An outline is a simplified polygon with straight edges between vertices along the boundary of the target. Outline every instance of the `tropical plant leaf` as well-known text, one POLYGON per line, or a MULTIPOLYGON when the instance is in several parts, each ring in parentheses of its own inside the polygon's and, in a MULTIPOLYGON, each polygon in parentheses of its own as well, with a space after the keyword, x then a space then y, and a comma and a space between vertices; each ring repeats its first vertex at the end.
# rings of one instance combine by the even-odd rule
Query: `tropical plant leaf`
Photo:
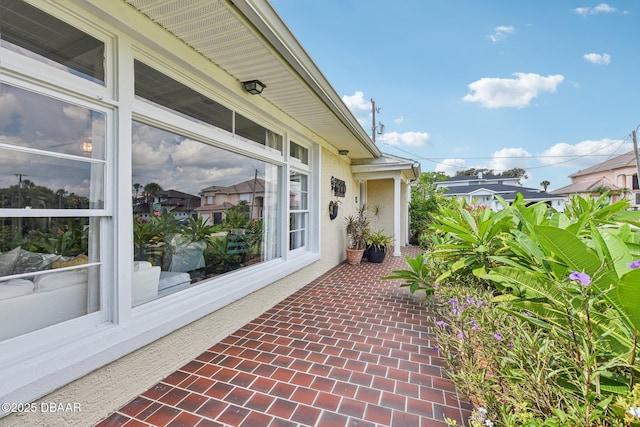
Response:
POLYGON ((640 269, 635 269, 623 275, 620 279, 617 289, 619 303, 624 310, 630 321, 637 330, 640 330, 640 269))

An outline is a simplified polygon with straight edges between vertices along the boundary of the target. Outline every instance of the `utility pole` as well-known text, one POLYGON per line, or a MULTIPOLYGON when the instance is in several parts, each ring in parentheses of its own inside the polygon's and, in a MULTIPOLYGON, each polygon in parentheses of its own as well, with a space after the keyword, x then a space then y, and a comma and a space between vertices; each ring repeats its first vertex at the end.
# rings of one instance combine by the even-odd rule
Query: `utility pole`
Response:
POLYGON ((372 140, 375 144, 376 140, 376 133, 381 134, 382 134, 384 129, 384 125, 380 121, 378 125, 376 125, 376 113, 380 113, 381 108, 380 107, 376 108, 374 99, 371 99, 372 109, 372 140))

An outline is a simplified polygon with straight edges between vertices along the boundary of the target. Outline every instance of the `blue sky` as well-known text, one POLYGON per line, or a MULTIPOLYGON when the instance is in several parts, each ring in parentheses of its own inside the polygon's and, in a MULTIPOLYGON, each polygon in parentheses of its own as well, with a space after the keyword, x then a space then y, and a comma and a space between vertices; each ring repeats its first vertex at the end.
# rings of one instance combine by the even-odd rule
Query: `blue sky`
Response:
POLYGON ((570 184, 568 175, 633 149, 631 135, 640 123, 640 2, 631 0, 602 2, 562 0, 384 0, 270 0, 273 6, 369 134, 372 128, 371 98, 380 109, 375 122, 384 124, 384 132, 375 138, 382 152, 419 160, 423 171, 443 171, 452 177, 458 170, 487 167, 498 172, 516 167, 526 169, 529 179, 523 184, 537 189, 544 179, 551 183, 550 190, 570 184))

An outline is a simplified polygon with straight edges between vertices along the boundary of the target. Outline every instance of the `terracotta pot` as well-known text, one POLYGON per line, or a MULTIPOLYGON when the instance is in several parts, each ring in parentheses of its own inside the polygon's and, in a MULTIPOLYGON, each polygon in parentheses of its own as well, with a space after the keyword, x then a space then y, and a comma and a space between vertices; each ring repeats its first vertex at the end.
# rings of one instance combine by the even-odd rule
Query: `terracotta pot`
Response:
POLYGON ((347 261, 348 263, 353 265, 357 264, 361 264, 360 263, 363 257, 364 251, 364 249, 354 249, 348 248, 346 249, 347 257, 347 261))

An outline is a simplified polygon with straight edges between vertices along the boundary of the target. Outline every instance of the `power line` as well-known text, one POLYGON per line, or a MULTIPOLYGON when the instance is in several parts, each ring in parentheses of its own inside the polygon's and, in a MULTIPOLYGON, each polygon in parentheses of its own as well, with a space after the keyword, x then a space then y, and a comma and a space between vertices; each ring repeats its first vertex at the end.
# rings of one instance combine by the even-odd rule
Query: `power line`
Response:
MULTIPOLYGON (((525 156, 490 156, 468 157, 460 157, 455 159, 464 160, 511 159, 534 159, 569 158, 563 161, 541 166, 534 166, 526 168, 521 168, 526 170, 539 169, 551 167, 588 157, 608 157, 607 160, 615 155, 625 142, 629 141, 630 135, 629 134, 615 140, 618 145, 613 153, 605 154, 593 154, 613 145, 613 143, 609 145, 598 148, 591 152, 579 155, 547 155, 525 156)), ((468 166, 460 166, 438 161, 436 160, 446 160, 447 158, 425 157, 413 153, 394 145, 381 141, 383 144, 410 155, 414 158, 457 169, 462 170, 468 166)))

